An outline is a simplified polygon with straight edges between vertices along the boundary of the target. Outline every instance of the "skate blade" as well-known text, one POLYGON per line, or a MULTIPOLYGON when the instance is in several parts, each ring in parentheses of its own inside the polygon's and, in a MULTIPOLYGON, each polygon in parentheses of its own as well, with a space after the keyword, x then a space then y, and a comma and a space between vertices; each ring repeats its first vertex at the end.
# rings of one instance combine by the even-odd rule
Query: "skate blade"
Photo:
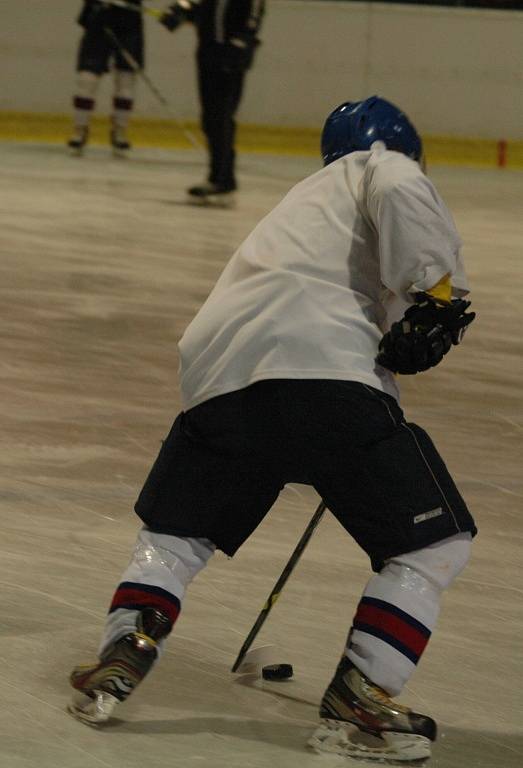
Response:
POLYGON ((71 715, 80 721, 93 726, 103 724, 109 720, 119 700, 111 694, 101 691, 93 691, 93 698, 81 692, 75 692, 68 706, 68 710, 71 715))
POLYGON ((225 209, 234 208, 236 205, 236 197, 227 195, 226 199, 224 199, 223 195, 208 195, 199 197, 197 196, 188 195, 186 198, 186 202, 191 205, 194 205, 199 207, 216 208, 225 209))
POLYGON ((348 723, 332 720, 323 720, 309 740, 307 745, 319 754, 329 753, 349 758, 356 758, 368 761, 378 761, 394 763, 403 762, 422 762, 431 756, 431 743, 429 739, 421 735, 395 732, 385 732, 379 737, 363 732, 355 725, 348 723))
POLYGON ((76 157, 78 158, 83 157, 84 153, 84 148, 82 147, 75 148, 73 147, 69 147, 68 149, 70 158, 71 157, 76 157))
POLYGON ((114 158, 127 160, 128 159, 129 159, 130 150, 126 149, 120 149, 113 147, 112 152, 114 158))

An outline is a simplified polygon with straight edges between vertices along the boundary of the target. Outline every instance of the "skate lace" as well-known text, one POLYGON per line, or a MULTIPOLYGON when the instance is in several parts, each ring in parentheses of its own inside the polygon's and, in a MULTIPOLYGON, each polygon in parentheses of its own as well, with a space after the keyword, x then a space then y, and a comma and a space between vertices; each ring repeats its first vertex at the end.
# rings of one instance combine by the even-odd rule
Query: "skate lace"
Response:
POLYGON ((379 704, 388 708, 405 713, 409 712, 408 708, 398 703, 389 697, 389 696, 384 690, 377 686, 365 682, 364 687, 368 696, 379 704))
POLYGON ((137 631, 133 633, 135 639, 142 643, 154 647, 158 645, 157 641, 148 635, 142 632, 137 631))

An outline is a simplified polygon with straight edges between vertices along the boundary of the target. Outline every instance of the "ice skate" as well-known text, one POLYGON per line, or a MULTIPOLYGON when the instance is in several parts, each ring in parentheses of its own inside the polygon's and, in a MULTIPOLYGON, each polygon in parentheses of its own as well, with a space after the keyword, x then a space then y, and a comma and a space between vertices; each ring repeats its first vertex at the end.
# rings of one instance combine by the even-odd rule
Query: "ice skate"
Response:
POLYGON ((73 134, 67 143, 70 150, 70 154, 73 156, 79 157, 83 155, 83 150, 87 143, 89 134, 89 128, 86 126, 75 126, 73 134))
POLYGON ((385 691, 375 685, 358 670, 348 658, 344 657, 338 666, 336 673, 325 693, 320 706, 321 723, 307 743, 318 753, 331 753, 350 758, 391 762, 421 761, 431 756, 431 743, 436 737, 436 724, 431 718, 414 712, 392 700, 385 691))
POLYGON ((128 140, 126 130, 113 124, 110 134, 110 140, 114 156, 120 158, 127 158, 132 145, 128 140))
POLYGON ((137 631, 124 636, 107 648, 96 664, 76 667, 71 674, 70 682, 75 691, 68 709, 73 716, 87 724, 96 725, 107 721, 118 703, 124 702, 150 670, 157 656, 157 643, 171 631, 172 623, 164 614, 154 608, 146 608, 139 615, 137 621, 137 631))
POLYGON ((232 208, 235 204, 235 189, 210 183, 205 183, 187 189, 188 203, 204 206, 210 206, 224 208, 232 208))

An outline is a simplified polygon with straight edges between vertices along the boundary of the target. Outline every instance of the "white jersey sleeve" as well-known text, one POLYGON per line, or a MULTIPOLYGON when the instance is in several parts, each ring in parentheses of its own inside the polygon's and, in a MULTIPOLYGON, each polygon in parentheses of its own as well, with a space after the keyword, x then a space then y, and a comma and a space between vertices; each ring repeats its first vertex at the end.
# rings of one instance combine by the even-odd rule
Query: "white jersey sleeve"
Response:
POLYGON ((417 163, 398 153, 380 150, 372 152, 363 177, 360 192, 360 204, 378 235, 380 274, 383 285, 400 298, 407 302, 412 302, 414 292, 429 290, 446 275, 450 275, 455 295, 466 295, 468 289, 459 252, 461 241, 450 213, 430 180, 423 172, 417 163))

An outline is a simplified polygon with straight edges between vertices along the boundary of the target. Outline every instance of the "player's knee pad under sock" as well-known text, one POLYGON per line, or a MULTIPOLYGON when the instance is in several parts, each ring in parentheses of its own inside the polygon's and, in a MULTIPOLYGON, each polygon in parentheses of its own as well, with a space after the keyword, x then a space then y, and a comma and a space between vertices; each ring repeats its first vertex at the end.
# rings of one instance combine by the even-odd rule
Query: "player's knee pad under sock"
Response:
POLYGON ((120 70, 115 70, 114 77, 114 98, 119 97, 123 99, 133 100, 136 86, 136 73, 120 70))
POLYGON ((111 604, 99 650, 99 654, 110 644, 129 632, 135 631, 137 612, 146 607, 155 607, 167 615, 174 624, 181 608, 181 604, 186 590, 191 581, 205 566, 215 550, 215 546, 209 540, 200 538, 180 537, 156 533, 145 528, 140 531, 130 563, 122 575, 120 583, 116 590, 111 604))
POLYGON ((421 575, 437 589, 441 591, 447 589, 464 568, 470 557, 472 539, 470 533, 466 532, 455 535, 421 549, 392 558, 387 562, 392 563, 399 563, 404 566, 411 568, 421 575))
POLYGON ((426 548, 390 559, 379 574, 372 577, 365 589, 350 631, 346 653, 355 665, 375 683, 393 695, 397 695, 411 675, 430 637, 439 613, 441 593, 463 569, 470 556, 471 534, 458 534, 426 548))
POLYGON ((82 97, 94 99, 101 79, 100 75, 84 70, 82 70, 77 73, 75 88, 75 94, 82 97))

